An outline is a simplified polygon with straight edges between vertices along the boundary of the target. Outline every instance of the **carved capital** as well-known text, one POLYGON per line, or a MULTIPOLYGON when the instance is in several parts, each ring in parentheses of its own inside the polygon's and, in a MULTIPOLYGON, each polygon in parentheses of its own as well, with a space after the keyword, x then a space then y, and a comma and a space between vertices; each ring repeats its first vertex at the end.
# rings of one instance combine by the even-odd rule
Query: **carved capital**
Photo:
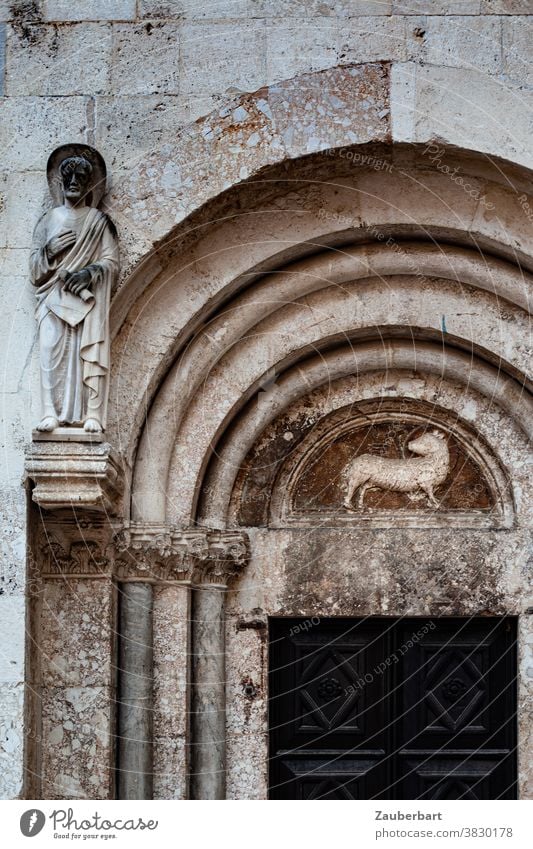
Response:
POLYGON ((115 541, 117 551, 116 574, 119 579, 140 579, 162 581, 174 581, 187 582, 191 580, 195 565, 207 556, 208 548, 205 531, 194 529, 179 530, 164 526, 146 525, 133 525, 119 534, 115 541))
POLYGON ((152 582, 177 582, 226 586, 230 580, 242 571, 248 562, 249 548, 247 535, 238 531, 216 531, 202 528, 180 529, 159 525, 133 524, 115 533, 111 541, 108 534, 93 528, 85 531, 92 536, 83 540, 72 539, 75 527, 61 533, 43 530, 38 545, 38 559, 41 565, 40 573, 44 576, 112 576, 120 581, 133 580, 152 582))
POLYGON ((43 576, 63 576, 94 577, 111 576, 113 563, 112 554, 104 544, 94 540, 77 541, 72 543, 68 549, 51 533, 42 533, 39 545, 39 552, 41 560, 43 576))
POLYGON ((208 584, 226 586, 235 577, 243 571, 249 559, 249 544, 247 534, 237 531, 206 531, 208 550, 207 556, 197 566, 194 572, 193 580, 195 584, 208 584))

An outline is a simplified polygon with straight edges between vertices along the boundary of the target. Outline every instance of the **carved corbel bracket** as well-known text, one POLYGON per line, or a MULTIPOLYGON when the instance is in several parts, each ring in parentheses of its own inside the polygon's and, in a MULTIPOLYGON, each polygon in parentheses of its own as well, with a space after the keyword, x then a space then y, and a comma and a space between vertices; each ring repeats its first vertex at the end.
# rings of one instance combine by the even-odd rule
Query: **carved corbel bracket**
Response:
POLYGON ((123 473, 117 456, 108 443, 100 442, 89 443, 44 441, 33 443, 26 456, 25 471, 26 478, 34 483, 32 495, 33 501, 43 508, 49 510, 68 508, 102 511, 115 516, 118 511, 123 485, 123 473))

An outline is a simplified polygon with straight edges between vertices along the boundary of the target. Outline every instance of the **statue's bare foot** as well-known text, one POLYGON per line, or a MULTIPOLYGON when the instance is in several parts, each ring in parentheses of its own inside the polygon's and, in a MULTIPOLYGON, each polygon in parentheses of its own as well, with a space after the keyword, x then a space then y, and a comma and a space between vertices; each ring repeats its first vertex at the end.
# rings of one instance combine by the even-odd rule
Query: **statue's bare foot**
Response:
POLYGON ((98 420, 94 418, 88 418, 84 424, 84 431, 90 433, 102 433, 103 431, 102 426, 98 420))
POLYGON ((53 416, 45 416, 37 426, 37 431, 42 432, 51 432, 55 430, 59 426, 59 422, 57 418, 53 416))
POLYGON ((354 512, 354 507, 350 500, 346 499, 344 502, 344 507, 348 510, 354 512))

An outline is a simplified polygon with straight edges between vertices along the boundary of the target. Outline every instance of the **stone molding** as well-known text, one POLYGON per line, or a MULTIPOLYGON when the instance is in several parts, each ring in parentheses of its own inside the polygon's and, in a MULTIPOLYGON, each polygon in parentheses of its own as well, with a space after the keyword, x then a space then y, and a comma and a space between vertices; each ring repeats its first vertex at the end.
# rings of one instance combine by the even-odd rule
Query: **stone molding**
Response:
POLYGON ((49 510, 68 508, 102 511, 113 515, 117 514, 123 487, 123 472, 117 455, 108 443, 97 441, 92 442, 54 441, 47 441, 32 442, 32 444, 26 455, 25 470, 25 477, 34 483, 32 498, 41 508, 49 510))
MULTIPOLYGON (((56 533, 43 531, 38 545, 42 576, 110 577, 119 581, 174 582, 197 585, 210 585, 225 586, 246 567, 249 557, 249 544, 247 534, 239 531, 222 531, 200 528, 179 529, 165 526, 131 525, 116 532, 113 538, 76 540, 69 545, 61 541, 56 533)), ((90 537, 90 530, 85 532, 90 537)))

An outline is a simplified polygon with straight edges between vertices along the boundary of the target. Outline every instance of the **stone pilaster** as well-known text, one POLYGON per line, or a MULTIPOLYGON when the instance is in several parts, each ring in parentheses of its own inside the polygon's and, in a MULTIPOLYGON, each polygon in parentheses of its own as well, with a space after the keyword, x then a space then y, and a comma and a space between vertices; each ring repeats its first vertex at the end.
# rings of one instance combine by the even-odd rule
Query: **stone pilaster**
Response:
POLYGON ((114 796, 115 669, 116 613, 116 592, 112 574, 112 560, 104 544, 95 539, 71 542, 67 532, 59 539, 55 532, 41 532, 39 543, 40 572, 34 582, 33 593, 39 597, 39 622, 35 624, 40 673, 40 712, 39 723, 41 727, 40 764, 42 798, 70 799, 81 798, 106 799, 114 796))
POLYGON ((533 609, 529 608, 527 612, 519 617, 518 624, 518 641, 519 651, 518 662, 519 666, 518 687, 519 713, 518 712, 519 732, 518 736, 519 742, 518 756, 519 766, 519 799, 531 799, 533 795, 533 669, 533 609))

